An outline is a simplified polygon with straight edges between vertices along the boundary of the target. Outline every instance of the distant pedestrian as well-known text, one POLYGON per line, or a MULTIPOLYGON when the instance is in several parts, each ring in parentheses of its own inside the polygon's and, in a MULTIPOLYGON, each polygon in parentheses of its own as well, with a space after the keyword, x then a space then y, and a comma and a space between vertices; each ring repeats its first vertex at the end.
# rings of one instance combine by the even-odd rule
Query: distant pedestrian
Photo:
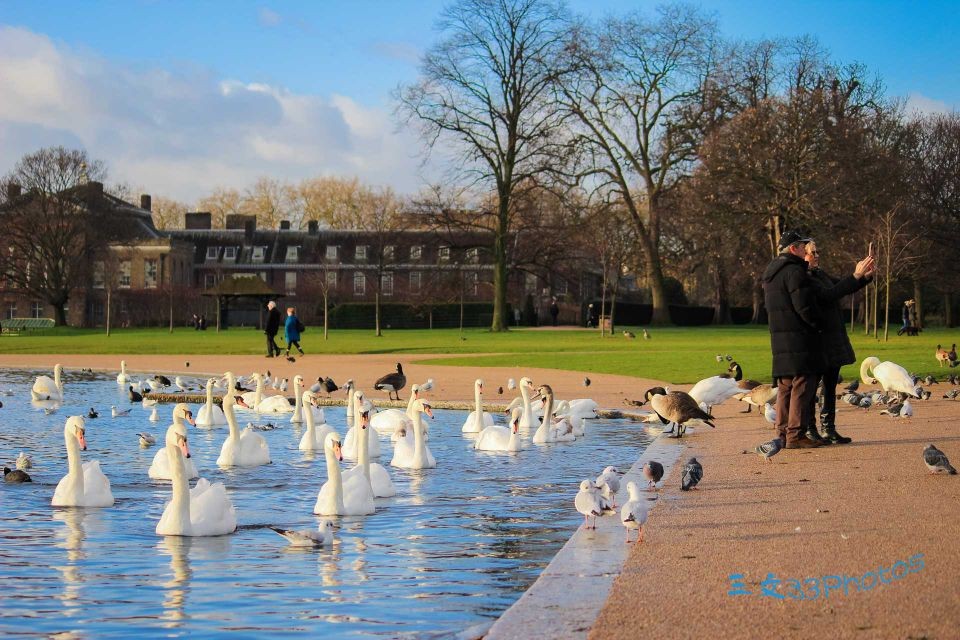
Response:
POLYGON ((199 322, 199 318, 197 314, 193 314, 192 317, 192 325, 195 330, 199 330, 200 326, 199 322))
POLYGON ((301 356, 305 354, 299 343, 301 336, 301 332, 305 331, 305 327, 296 316, 294 307, 287 307, 287 317, 285 323, 285 336, 287 344, 286 352, 286 356, 289 356, 291 347, 296 347, 301 356))
POLYGON ((200 314, 198 322, 198 326, 199 330, 205 331, 207 328, 207 322, 205 316, 206 315, 200 314))
POLYGON ((912 326, 911 319, 914 314, 911 313, 911 309, 913 301, 908 299, 904 303, 902 311, 902 327, 897 331, 898 336, 905 333, 909 334, 912 326))
POLYGON ((271 357, 280 356, 281 350, 275 340, 280 328, 281 316, 275 301, 269 301, 267 305, 268 311, 265 329, 264 332, 266 336, 267 348, 267 357, 271 357))
POLYGON ((554 327, 558 326, 558 319, 560 310, 558 304, 556 296, 552 298, 549 309, 550 314, 552 319, 552 323, 554 327))
POLYGON ((594 307, 592 303, 589 303, 587 310, 586 327, 590 328, 594 326, 593 314, 594 312, 594 307))
POLYGON ((515 326, 520 326, 521 320, 521 309, 517 306, 513 308, 513 314, 515 322, 515 326))

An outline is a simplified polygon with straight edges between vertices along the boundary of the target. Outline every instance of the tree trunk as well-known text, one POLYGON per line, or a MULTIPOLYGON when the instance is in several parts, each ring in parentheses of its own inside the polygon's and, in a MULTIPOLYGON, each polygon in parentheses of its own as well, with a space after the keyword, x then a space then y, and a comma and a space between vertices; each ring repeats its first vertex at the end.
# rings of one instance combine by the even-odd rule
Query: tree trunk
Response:
POLYGON ((329 328, 328 319, 328 295, 327 291, 323 291, 323 315, 324 337, 324 341, 328 340, 328 332, 329 328))
POLYGON ((53 301, 54 313, 54 317, 56 326, 67 326, 66 314, 63 307, 66 301, 53 301))
POLYGON ((463 275, 461 272, 461 286, 460 297, 459 330, 459 336, 462 341, 463 338, 464 312, 464 288, 463 275))
POLYGON ((944 294, 943 306, 944 304, 944 323, 945 327, 950 328, 953 326, 952 308, 952 303, 951 294, 948 292, 944 294))
POLYGON ((879 339, 878 334, 878 318, 879 304, 878 306, 879 298, 879 284, 875 279, 874 283, 873 302, 873 335, 875 339, 879 339))
POLYGON ((508 331, 508 327, 505 322, 505 315, 507 307, 507 266, 506 247, 509 217, 509 193, 500 192, 497 228, 495 232, 494 253, 493 294, 493 314, 491 324, 491 331, 496 332, 508 331))
POLYGON ((885 310, 884 333, 884 342, 889 342, 889 316, 890 294, 890 282, 888 279, 885 284, 885 310))
POLYGON ((668 303, 666 296, 663 271, 660 262, 658 250, 654 249, 655 255, 647 259, 647 267, 650 279, 650 283, 653 309, 651 320, 651 325, 667 325, 671 324, 668 303))
POLYGON ((730 309, 725 273, 720 262, 719 256, 717 256, 716 263, 716 299, 714 320, 714 324, 732 324, 732 317, 730 309))
POLYGON ((752 289, 752 309, 751 324, 760 324, 761 311, 763 307, 762 287, 756 282, 752 289))
POLYGON ((914 286, 914 293, 913 297, 915 301, 917 326, 922 329, 924 325, 923 318, 923 302, 922 289, 919 281, 915 279, 913 282, 914 286))
POLYGON ((106 316, 105 320, 106 332, 107 337, 111 336, 110 335, 111 329, 111 314, 112 292, 111 288, 107 287, 106 292, 107 296, 106 303, 106 316))
POLYGON ((599 322, 598 322, 602 339, 605 335, 605 325, 604 321, 605 313, 606 291, 606 285, 607 275, 606 268, 604 265, 603 270, 603 276, 601 294, 601 303, 599 313, 599 322))
POLYGON ((382 337, 381 329, 380 320, 380 297, 379 286, 378 289, 375 293, 375 337, 382 337))
POLYGON ((174 326, 174 292, 171 284, 170 292, 169 309, 169 333, 173 334, 174 326))
POLYGON ((870 297, 870 290, 872 286, 868 285, 863 289, 864 293, 864 331, 865 335, 869 335, 870 307, 869 303, 870 297))
POLYGON ((610 317, 610 335, 613 336, 615 331, 614 325, 615 321, 615 309, 617 293, 616 287, 611 295, 611 304, 610 317))

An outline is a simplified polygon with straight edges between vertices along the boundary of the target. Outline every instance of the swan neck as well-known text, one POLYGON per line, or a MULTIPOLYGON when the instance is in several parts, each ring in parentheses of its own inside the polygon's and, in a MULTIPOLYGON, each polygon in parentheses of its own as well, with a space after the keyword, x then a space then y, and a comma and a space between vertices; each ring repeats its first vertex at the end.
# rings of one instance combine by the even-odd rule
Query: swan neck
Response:
POLYGON ((548 421, 552 419, 552 411, 553 407, 554 399, 552 394, 546 394, 545 397, 543 415, 544 420, 544 424, 549 424, 548 421))
POLYGON ((190 522, 190 504, 189 485, 185 468, 185 463, 180 448, 172 444, 167 444, 166 448, 168 460, 171 472, 172 488, 172 506, 182 527, 186 527, 190 522))
POLYGON ((334 492, 335 508, 337 514, 343 514, 345 511, 343 500, 343 490, 340 466, 333 451, 325 446, 325 454, 328 478, 328 482, 332 483, 332 488, 334 492))
POLYGON ((355 393, 355 389, 351 386, 349 393, 347 408, 347 427, 354 427, 354 411, 355 393))
POLYGON ((212 407, 213 401, 213 380, 211 379, 207 381, 206 394, 206 401, 207 405, 212 407))
POLYGON ((482 413, 481 392, 479 387, 475 387, 475 409, 478 422, 482 429, 483 424, 482 419, 482 413))
POLYGON ((425 451, 423 433, 423 429, 422 412, 416 411, 414 419, 414 455, 418 460, 425 455, 425 451))
POLYGON ((58 390, 62 391, 62 386, 63 388, 61 377, 61 371, 59 367, 54 369, 54 379, 55 385, 58 390))
POLYGON ((228 425, 229 433, 229 438, 238 440, 240 436, 238 427, 232 402, 228 401, 225 397, 222 408, 228 425))
POLYGON ((262 376, 257 376, 257 384, 255 394, 254 411, 259 406, 262 400, 264 385, 262 376))
POLYGON ((83 495, 84 491, 84 484, 81 455, 78 441, 73 434, 65 433, 65 440, 68 458, 68 473, 75 488, 76 486, 79 495, 83 495))
POLYGON ((315 425, 312 406, 309 404, 304 405, 302 410, 303 416, 307 426, 307 432, 311 437, 312 442, 315 437, 315 425))

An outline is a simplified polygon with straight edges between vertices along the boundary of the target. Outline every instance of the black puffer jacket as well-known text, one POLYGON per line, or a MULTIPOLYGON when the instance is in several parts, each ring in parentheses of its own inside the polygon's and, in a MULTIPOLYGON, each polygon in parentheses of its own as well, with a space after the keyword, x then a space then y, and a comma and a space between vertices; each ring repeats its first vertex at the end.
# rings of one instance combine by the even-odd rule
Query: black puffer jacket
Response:
POLYGON ((809 270, 811 282, 819 309, 823 317, 822 341, 827 368, 837 368, 856 362, 856 357, 847 333, 839 301, 846 296, 860 290, 870 282, 869 278, 858 279, 852 275, 842 278, 836 278, 818 268, 809 270))
POLYGON ((265 329, 265 333, 269 336, 276 336, 279 330, 281 318, 279 310, 277 308, 269 309, 265 329))
POLYGON ((826 365, 821 344, 822 317, 817 306, 810 277, 804 260, 791 254, 780 254, 769 264, 763 276, 763 286, 765 294, 765 305, 768 313, 773 361, 772 374, 774 378, 821 373, 826 365))

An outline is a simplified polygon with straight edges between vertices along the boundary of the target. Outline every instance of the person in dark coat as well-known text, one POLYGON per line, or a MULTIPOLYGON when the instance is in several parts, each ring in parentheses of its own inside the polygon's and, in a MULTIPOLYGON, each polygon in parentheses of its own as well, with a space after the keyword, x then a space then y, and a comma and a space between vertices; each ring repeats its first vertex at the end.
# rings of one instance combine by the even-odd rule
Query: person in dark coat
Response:
POLYGON ((276 343, 276 337, 279 331, 281 320, 281 315, 278 309, 275 301, 269 301, 267 305, 268 311, 265 328, 264 332, 266 336, 267 348, 267 357, 280 356, 281 350, 276 343))
POLYGON ((776 406, 776 427, 784 447, 788 449, 819 447, 819 443, 806 437, 805 430, 810 421, 813 410, 811 401, 815 395, 818 376, 825 368, 821 337, 823 320, 818 308, 804 258, 807 244, 812 239, 792 230, 783 233, 778 248, 780 253, 768 266, 762 278, 769 323, 773 360, 772 375, 778 390, 776 406))
POLYGON ((837 433, 835 426, 836 390, 841 366, 855 363, 856 357, 847 333, 839 301, 844 297, 862 289, 871 281, 875 266, 873 258, 869 256, 858 263, 853 274, 844 278, 835 278, 819 268, 819 254, 815 241, 806 245, 805 259, 809 267, 809 273, 816 300, 823 318, 822 337, 826 367, 814 386, 823 381, 823 402, 820 413, 820 424, 823 436, 817 430, 815 420, 815 398, 810 413, 811 422, 807 424, 807 438, 827 444, 847 444, 852 440, 837 433))
POLYGON ((305 354, 299 343, 301 337, 300 335, 304 327, 295 314, 295 308, 290 306, 287 310, 287 317, 285 321, 285 335, 287 343, 286 356, 289 356, 291 347, 296 347, 301 356, 305 354))

